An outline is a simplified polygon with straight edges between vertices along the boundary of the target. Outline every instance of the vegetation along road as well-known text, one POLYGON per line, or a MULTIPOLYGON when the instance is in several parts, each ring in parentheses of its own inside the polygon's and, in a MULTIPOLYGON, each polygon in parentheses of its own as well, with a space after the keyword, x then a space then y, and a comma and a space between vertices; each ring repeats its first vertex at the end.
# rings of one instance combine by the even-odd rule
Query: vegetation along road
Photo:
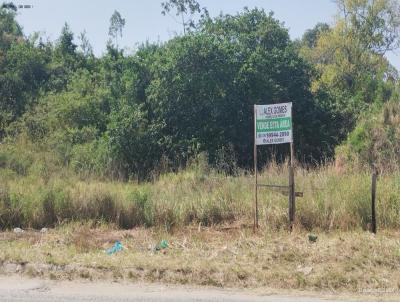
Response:
POLYGON ((400 0, 241 1, 179 0, 129 1, 97 1, 95 6, 58 0, 56 9, 49 8, 52 1, 37 1, 34 7, 0 0, 0 302, 73 301, 374 301, 400 301, 400 76, 398 60, 390 60, 393 51, 400 53, 400 0), (129 33, 130 29, 156 28, 157 20, 143 5, 148 2, 155 3, 156 16, 179 20, 181 30, 164 39, 135 41, 142 36, 129 33), (272 13, 272 2, 279 2, 279 8, 287 7, 295 22, 307 20, 309 13, 322 18, 320 3, 333 4, 332 19, 326 19, 294 38, 279 9, 272 13), (77 35, 78 24, 64 24, 55 40, 41 30, 56 28, 52 25, 42 26, 38 20, 89 20, 95 31, 77 35), (105 29, 101 24, 111 2, 119 8, 110 17, 108 39, 98 55, 87 38, 105 29), (40 31, 29 36, 26 19, 40 31), (144 18, 135 18, 131 12, 142 14, 144 18))

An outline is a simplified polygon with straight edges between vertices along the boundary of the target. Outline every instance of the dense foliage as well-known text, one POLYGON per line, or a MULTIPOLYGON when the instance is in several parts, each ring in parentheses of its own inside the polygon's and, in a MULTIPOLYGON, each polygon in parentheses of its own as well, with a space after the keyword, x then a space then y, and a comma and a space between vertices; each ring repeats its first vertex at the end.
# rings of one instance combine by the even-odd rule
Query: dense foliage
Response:
MULTIPOLYGON (((258 9, 246 9, 235 15, 221 15, 212 19, 205 12, 196 24, 192 19, 184 34, 160 44, 143 43, 134 53, 127 54, 117 46, 125 21, 117 11, 111 19, 110 37, 105 54, 96 59, 84 34, 80 35, 80 45, 74 40, 74 35, 66 23, 56 43, 44 42, 40 36, 26 38, 15 20, 15 10, 0 8, 0 159, 0 166, 22 173, 35 169, 44 174, 57 167, 66 166, 84 175, 90 174, 126 179, 133 177, 144 179, 152 176, 151 172, 179 168, 201 153, 207 154, 209 162, 227 172, 233 172, 236 167, 250 167, 252 159, 252 104, 292 101, 294 105, 295 141, 297 157, 307 164, 333 157, 335 148, 355 128, 359 133, 365 122, 355 127, 361 112, 379 111, 391 98, 396 107, 395 91, 399 84, 397 72, 384 57, 384 51, 398 46, 399 18, 392 11, 398 1, 342 1, 338 5, 347 13, 333 26, 321 24, 308 31, 300 41, 291 41, 287 30, 273 15, 258 9)), ((288 154, 287 145, 268 150, 260 148, 260 164, 264 164, 273 155, 280 161, 288 154)), ((348 140, 353 142, 357 134, 352 134, 348 140)), ((190 12, 181 9, 178 14, 190 12)))
POLYGON ((388 172, 399 168, 400 158, 400 102, 388 102, 381 110, 370 112, 361 118, 355 128, 350 134, 345 144, 337 148, 337 154, 338 162, 355 162, 360 165, 368 166, 375 166, 381 172, 388 172))

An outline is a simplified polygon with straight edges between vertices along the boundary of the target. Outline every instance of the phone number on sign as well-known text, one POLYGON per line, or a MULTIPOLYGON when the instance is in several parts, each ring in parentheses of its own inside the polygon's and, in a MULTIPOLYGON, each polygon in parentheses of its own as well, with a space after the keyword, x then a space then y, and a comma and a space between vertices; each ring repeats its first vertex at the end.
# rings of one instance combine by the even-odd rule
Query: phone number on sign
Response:
POLYGON ((282 131, 280 132, 276 132, 266 133, 258 134, 258 138, 271 138, 284 137, 288 137, 290 136, 290 132, 288 131, 282 131))

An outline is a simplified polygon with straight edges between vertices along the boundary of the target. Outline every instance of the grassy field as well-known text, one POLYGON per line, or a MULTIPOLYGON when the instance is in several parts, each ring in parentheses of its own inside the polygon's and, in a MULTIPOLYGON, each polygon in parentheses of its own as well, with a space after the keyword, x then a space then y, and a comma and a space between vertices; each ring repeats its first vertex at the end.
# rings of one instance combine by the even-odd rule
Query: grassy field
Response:
MULTIPOLYGON (((135 227, 156 227, 168 231, 190 225, 214 226, 223 223, 234 223, 251 224, 253 215, 253 176, 245 172, 240 172, 235 176, 226 176, 201 165, 195 165, 180 172, 161 175, 152 182, 141 183, 133 182, 114 182, 82 177, 63 171, 46 178, 34 173, 22 176, 9 169, 0 169, 0 228, 4 229, 16 227, 39 229, 43 227, 53 227, 67 222, 95 220, 113 224, 124 229, 135 227)), ((370 171, 342 171, 328 165, 317 169, 308 170, 301 168, 296 169, 296 190, 304 192, 304 198, 297 198, 296 224, 298 228, 308 230, 316 229, 327 230, 358 230, 367 228, 370 221, 370 171)), ((400 172, 381 175, 378 181, 377 203, 378 223, 380 228, 395 229, 400 226, 400 172)), ((260 209, 260 220, 262 228, 281 229, 287 228, 287 197, 278 191, 261 188, 259 193, 260 209)), ((287 185, 287 166, 272 165, 260 172, 260 183, 287 185)))
POLYGON ((203 228, 186 227, 173 233, 140 228, 125 231, 107 226, 74 223, 53 229, 45 233, 26 231, 22 233, 4 232, 0 234, 0 274, 11 274, 20 273, 28 276, 64 280, 68 279, 105 280, 140 282, 160 282, 172 284, 184 284, 223 287, 291 289, 369 294, 397 294, 400 290, 400 260, 399 233, 392 231, 381 232, 377 236, 361 231, 320 233, 315 244, 309 241, 307 232, 297 230, 293 232, 260 230, 255 234, 248 228, 221 227, 203 228), (125 250, 110 256, 103 251, 112 246, 116 240, 121 240, 125 250), (154 251, 154 246, 162 239, 168 240, 169 246, 165 251, 154 251))
MULTIPOLYGON (((297 214, 293 232, 288 232, 287 206, 288 197, 276 191, 260 188, 260 228, 255 235, 252 230, 253 208, 253 175, 240 171, 235 177, 220 174, 204 165, 198 164, 179 172, 161 175, 151 182, 114 182, 82 177, 62 170, 49 177, 38 176, 34 173, 19 175, 10 169, 0 169, 0 227, 4 230, 0 235, 0 273, 7 274, 19 273, 53 279, 104 279, 200 285, 223 287, 271 288, 359 292, 399 292, 400 246, 399 237, 400 173, 383 174, 379 177, 377 198, 378 232, 376 236, 366 231, 370 222, 370 171, 344 171, 329 165, 316 169, 296 168, 296 190, 304 192, 304 197, 297 199, 297 214), (113 245, 119 239, 125 248, 122 252, 109 256, 103 251, 113 245), (168 240, 170 248, 160 252, 154 251, 154 246, 162 239, 168 240), (316 243, 309 242, 308 235, 311 231, 319 236, 316 243), (16 233, 9 229, 21 227, 26 232, 16 233), (42 233, 37 230, 43 227, 51 227, 50 231, 42 233)), ((287 185, 287 166, 272 165, 259 172, 260 183, 287 185)))

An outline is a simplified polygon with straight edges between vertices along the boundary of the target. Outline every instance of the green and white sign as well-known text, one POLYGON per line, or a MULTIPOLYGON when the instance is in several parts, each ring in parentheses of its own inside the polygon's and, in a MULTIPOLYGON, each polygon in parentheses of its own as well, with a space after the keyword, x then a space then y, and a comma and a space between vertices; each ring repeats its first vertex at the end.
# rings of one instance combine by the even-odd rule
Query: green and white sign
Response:
POLYGON ((254 109, 255 113, 255 141, 256 145, 279 144, 293 142, 292 131, 292 103, 280 103, 282 104, 262 105, 255 105, 254 109))

